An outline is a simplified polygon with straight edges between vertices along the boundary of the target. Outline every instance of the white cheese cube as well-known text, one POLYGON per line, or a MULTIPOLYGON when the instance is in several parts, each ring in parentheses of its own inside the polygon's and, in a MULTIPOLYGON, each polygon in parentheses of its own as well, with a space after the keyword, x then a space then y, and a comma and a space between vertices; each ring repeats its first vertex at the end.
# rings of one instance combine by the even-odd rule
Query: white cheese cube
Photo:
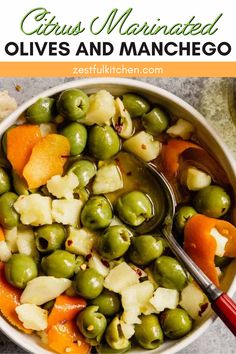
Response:
POLYGON ((18 252, 24 254, 34 257, 38 255, 38 254, 35 242, 35 238, 33 230, 31 227, 27 227, 22 225, 18 228, 17 235, 17 242, 18 252))
POLYGON ((111 124, 111 118, 115 115, 116 111, 116 108, 114 98, 108 91, 104 90, 100 90, 95 94, 90 95, 89 100, 89 108, 86 115, 85 120, 84 118, 82 122, 87 125, 91 125, 95 124, 102 125, 106 124, 109 125, 111 124))
POLYGON ((52 224, 51 205, 51 198, 46 196, 42 196, 39 194, 32 194, 28 195, 22 195, 18 198, 14 204, 15 210, 20 214, 20 218, 21 222, 25 225, 29 225, 38 226, 48 224, 52 224))
POLYGON ((5 262, 6 262, 10 259, 12 254, 6 242, 7 241, 2 240, 1 242, 0 240, 0 261, 5 262))
POLYGON ((204 172, 194 167, 190 167, 184 172, 183 181, 185 185, 186 185, 189 190, 193 191, 197 191, 201 189, 210 185, 211 183, 211 176, 204 172))
POLYGON ((50 276, 40 276, 28 282, 21 296, 20 301, 23 305, 27 303, 30 304, 41 305, 56 298, 68 289, 72 284, 71 280, 63 278, 57 278, 50 276))
POLYGON ((47 320, 48 312, 40 307, 33 304, 25 304, 17 306, 15 310, 17 314, 19 319, 23 324, 23 326, 27 329, 31 329, 37 331, 41 331, 46 329, 47 327, 47 320))
POLYGON ((90 268, 93 268, 95 270, 104 277, 106 277, 108 275, 109 271, 109 266, 104 265, 102 261, 101 262, 101 257, 95 252, 94 251, 89 259, 88 264, 89 269, 90 268))
POLYGON ((83 204, 81 200, 76 199, 72 199, 70 200, 53 200, 52 203, 52 216, 54 221, 66 225, 77 226, 79 223, 80 214, 82 207, 83 204))
POLYGON ((18 252, 17 241, 17 227, 15 227, 11 229, 6 229, 5 232, 5 239, 8 246, 11 252, 14 253, 18 252))
POLYGON ((180 306, 187 311, 187 312, 193 319, 197 319, 200 317, 201 313, 201 306, 205 304, 204 308, 205 306, 206 310, 209 306, 207 306, 208 302, 208 301, 205 295, 201 290, 199 287, 197 287, 193 282, 191 283, 190 283, 182 290, 181 295, 181 300, 179 303, 180 306))
POLYGON ((123 289, 124 289, 134 284, 140 283, 139 282, 139 277, 135 271, 127 264, 127 263, 123 262, 122 263, 115 267, 111 270, 106 278, 105 277, 104 287, 112 291, 119 293, 121 293, 123 289))
POLYGON ((223 236, 223 235, 219 233, 219 232, 216 228, 212 228, 210 232, 210 235, 215 239, 216 243, 216 248, 215 255, 219 256, 220 257, 224 256, 225 251, 225 247, 228 241, 228 238, 223 236))
POLYGON ((121 293, 121 300, 123 308, 124 308, 123 319, 126 323, 127 319, 129 324, 133 323, 137 323, 137 316, 141 315, 142 312, 145 311, 147 306, 148 306, 149 302, 153 295, 154 289, 154 288, 151 282, 147 280, 147 281, 130 286, 124 289, 121 293), (134 321, 136 322, 131 322, 134 321))
POLYGON ((148 162, 154 159, 159 155, 161 150, 161 146, 162 146, 160 142, 154 139, 152 135, 143 131, 141 131, 125 141, 123 144, 124 151, 125 150, 134 154, 146 162, 148 162))
POLYGON ((179 300, 179 294, 177 290, 173 289, 168 289, 160 287, 154 292, 154 296, 151 298, 150 302, 158 312, 160 312, 167 308, 168 309, 174 309, 177 307, 179 300))
POLYGON ((104 194, 108 193, 113 192, 122 188, 123 188, 123 181, 121 173, 117 165, 115 164, 108 164, 110 165, 105 165, 98 169, 92 188, 93 188, 93 193, 96 194, 104 194))
POLYGON ((51 178, 47 183, 47 188, 50 193, 60 199, 60 198, 73 199, 73 194, 74 190, 79 184, 79 182, 77 176, 72 172, 62 177, 60 175, 56 175, 52 177, 51 178))
POLYGON ((185 140, 187 140, 190 138, 194 131, 194 126, 189 122, 183 119, 178 119, 178 121, 167 130, 167 134, 174 138, 179 138, 179 137, 185 140))
POLYGON ((94 233, 89 230, 85 228, 77 229, 79 228, 69 227, 69 234, 65 244, 66 250, 77 255, 81 255, 85 256, 91 253, 92 248, 96 237, 95 233, 94 233))

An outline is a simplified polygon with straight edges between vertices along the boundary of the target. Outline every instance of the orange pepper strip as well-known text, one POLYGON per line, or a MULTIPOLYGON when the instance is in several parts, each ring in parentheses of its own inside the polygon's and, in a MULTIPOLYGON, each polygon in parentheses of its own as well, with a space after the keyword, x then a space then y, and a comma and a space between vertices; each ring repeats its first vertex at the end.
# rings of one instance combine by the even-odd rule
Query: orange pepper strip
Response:
POLYGON ((73 320, 78 313, 86 307, 86 301, 83 299, 79 297, 72 297, 65 295, 60 295, 56 300, 48 318, 48 329, 54 325, 55 325, 64 321, 68 321, 73 320))
POLYGON ((53 326, 49 329, 47 337, 48 343, 49 348, 57 353, 62 354, 70 353, 71 354, 86 354, 90 352, 91 346, 87 343, 83 337, 79 332, 77 327, 74 321, 67 321, 64 323, 59 323, 53 326))
POLYGON ((0 241, 5 241, 5 237, 4 232, 1 226, 0 227, 0 241))
POLYGON ((0 311, 3 315, 11 324, 19 329, 25 333, 32 333, 32 330, 31 330, 24 328, 22 323, 18 318, 17 313, 16 315, 15 309, 19 304, 20 306, 20 297, 22 292, 19 289, 15 288, 7 282, 4 272, 4 265, 1 261, 0 264, 0 311))
POLYGON ((215 266, 214 260, 216 248, 217 246, 216 241, 210 234, 211 229, 215 227, 215 219, 207 217, 201 214, 197 214, 189 219, 186 224, 184 230, 184 249, 187 253, 199 267, 209 278, 216 286, 219 286, 219 280, 216 267, 215 266))
POLYGON ((167 141, 167 144, 163 144, 161 155, 162 159, 162 162, 164 170, 168 177, 175 177, 178 171, 179 165, 179 158, 182 152, 183 153, 186 149, 191 148, 196 148, 201 149, 201 147, 191 142, 182 140, 175 139, 171 139, 167 141))
POLYGON ((38 141, 35 145, 32 150, 30 158, 28 162, 25 166, 23 171, 23 175, 27 182, 29 188, 37 188, 47 183, 50 178, 55 175, 62 175, 63 171, 63 167, 70 153, 70 146, 69 142, 67 138, 61 135, 57 134, 49 134, 38 141))
POLYGON ((236 257, 236 227, 229 222, 228 222, 224 220, 217 220, 216 218, 216 222, 215 227, 221 235, 227 238, 228 238, 228 242, 226 243, 224 256, 232 257, 236 257))
POLYGON ((41 134, 40 129, 38 125, 22 125, 14 128, 8 131, 7 136, 7 157, 11 164, 14 170, 21 176, 24 168, 30 157, 32 150, 35 145, 41 138, 41 134))

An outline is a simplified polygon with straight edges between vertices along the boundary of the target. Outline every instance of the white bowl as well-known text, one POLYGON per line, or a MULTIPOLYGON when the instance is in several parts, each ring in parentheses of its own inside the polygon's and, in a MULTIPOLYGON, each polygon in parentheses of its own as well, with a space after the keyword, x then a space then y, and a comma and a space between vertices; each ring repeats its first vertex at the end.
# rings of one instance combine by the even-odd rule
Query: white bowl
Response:
MULTIPOLYGON (((115 95, 119 95, 129 91, 139 93, 151 101, 159 103, 164 106, 175 115, 183 117, 193 123, 196 128, 198 137, 202 145, 206 147, 221 164, 228 176, 230 182, 234 189, 234 193, 236 197, 236 163, 228 149, 202 115, 192 107, 181 99, 174 95, 162 89, 149 84, 130 79, 110 78, 106 79, 94 78, 93 79, 79 80, 66 83, 47 90, 35 97, 29 100, 21 106, 0 124, 0 136, 10 126, 11 126, 22 113, 39 98, 54 95, 66 89, 73 88, 79 88, 86 91, 89 94, 101 89, 106 89, 115 95)), ((40 339, 35 335, 33 336, 24 334, 10 325, 3 317, 0 317, 0 330, 18 345, 28 351, 35 354, 48 354, 52 352, 41 346, 40 339)), ((200 322, 196 323, 195 328, 187 336, 182 339, 174 341, 166 341, 160 348, 147 352, 151 353, 174 354, 191 343, 207 330, 210 325, 217 317, 210 312, 209 316, 200 322)), ((223 280, 223 286, 231 297, 236 289, 236 260, 229 265, 223 280)), ((145 352, 141 350, 133 350, 132 353, 145 352)))

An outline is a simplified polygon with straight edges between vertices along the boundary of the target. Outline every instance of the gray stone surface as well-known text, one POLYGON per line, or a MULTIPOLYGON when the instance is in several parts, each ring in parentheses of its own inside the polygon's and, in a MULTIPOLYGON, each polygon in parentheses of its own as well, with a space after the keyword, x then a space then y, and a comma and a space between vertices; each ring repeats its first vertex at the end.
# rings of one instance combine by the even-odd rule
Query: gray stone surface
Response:
MULTIPOLYGON (((138 80, 146 81, 168 90, 180 97, 192 105, 201 112, 217 131, 222 138, 228 145, 236 158, 236 127, 233 121, 232 108, 229 108, 230 97, 230 91, 233 81, 232 79, 194 78, 169 78, 171 79, 153 78, 149 79, 145 78, 138 80)), ((218 319, 204 334, 193 343, 183 350, 178 353, 182 354, 236 354, 235 343, 235 338, 225 326, 218 319)), ((0 90, 4 89, 9 91, 12 96, 14 96, 19 104, 48 88, 55 86, 61 83, 69 81, 74 79, 54 78, 40 79, 36 78, 28 79, 15 78, 0 79, 0 90), (19 84, 22 88, 18 93, 15 88, 19 84)), ((27 353, 14 344, 2 334, 0 334, 0 353, 4 354, 27 353)))

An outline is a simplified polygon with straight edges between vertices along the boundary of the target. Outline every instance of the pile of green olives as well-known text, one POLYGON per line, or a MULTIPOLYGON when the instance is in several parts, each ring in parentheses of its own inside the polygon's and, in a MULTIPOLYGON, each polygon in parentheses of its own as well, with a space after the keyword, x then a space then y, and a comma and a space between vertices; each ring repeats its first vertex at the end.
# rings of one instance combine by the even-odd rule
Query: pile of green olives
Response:
MULTIPOLYGON (((111 95, 106 94, 106 101, 100 102, 78 89, 74 88, 61 92, 58 96, 40 98, 28 108, 25 114, 26 124, 40 125, 40 129, 48 129, 50 133, 63 135, 68 141, 70 146, 69 156, 62 156, 66 159, 63 175, 75 174, 79 184, 73 191, 73 198, 82 200, 82 204, 76 225, 61 223, 54 220, 51 224, 23 225, 30 229, 32 252, 25 254, 17 248, 17 241, 6 239, 11 248, 12 255, 5 263, 5 277, 12 286, 23 290, 29 281, 41 275, 50 277, 70 279, 73 283, 67 294, 85 298, 87 305, 77 316, 75 320, 78 328, 87 342, 96 347, 97 353, 123 353, 129 351, 134 344, 148 350, 157 349, 166 339, 178 339, 189 333, 193 325, 193 321, 187 312, 179 305, 175 308, 166 308, 159 313, 141 314, 132 328, 134 332, 128 337, 122 327, 124 305, 121 294, 106 288, 105 278, 114 267, 125 261, 139 276, 140 283, 146 280, 151 281, 155 288, 160 287, 176 290, 179 294, 189 283, 190 279, 188 274, 172 253, 161 233, 161 229, 145 230, 145 225, 156 216, 153 186, 149 180, 145 181, 137 175, 143 176, 139 166, 135 177, 129 161, 123 166, 119 159, 125 134, 120 134, 120 127, 126 116, 129 127, 129 137, 143 129, 149 138, 165 141, 171 121, 170 114, 161 106, 150 102, 136 93, 126 93, 121 96, 122 110, 117 113, 117 105, 113 115, 119 113, 118 124, 114 124, 111 116, 109 123, 102 120, 111 95), (121 176, 123 185, 111 192, 94 193, 93 184, 102 168, 115 163, 119 172, 119 176, 102 176, 97 182, 105 188, 110 177, 112 183, 121 176), (89 114, 90 118, 89 123, 85 120, 89 114)), ((33 190, 29 189, 23 175, 19 175, 12 167, 7 157, 7 135, 13 125, 3 135, 1 145, 0 170, 0 224, 7 232, 22 227, 21 217, 14 208, 14 204, 18 198, 36 193, 43 196, 55 199, 45 185, 33 190)), ((189 193, 189 204, 178 205, 174 220, 174 230, 178 236, 183 237, 186 222, 198 213, 215 218, 227 217, 231 204, 231 198, 224 186, 212 184, 197 191, 189 193)), ((220 266, 228 263, 228 257, 219 257, 215 260, 220 266)), ((45 310, 51 311, 54 301, 42 305, 45 310)), ((146 144, 141 144, 142 149, 147 149, 146 144)))

